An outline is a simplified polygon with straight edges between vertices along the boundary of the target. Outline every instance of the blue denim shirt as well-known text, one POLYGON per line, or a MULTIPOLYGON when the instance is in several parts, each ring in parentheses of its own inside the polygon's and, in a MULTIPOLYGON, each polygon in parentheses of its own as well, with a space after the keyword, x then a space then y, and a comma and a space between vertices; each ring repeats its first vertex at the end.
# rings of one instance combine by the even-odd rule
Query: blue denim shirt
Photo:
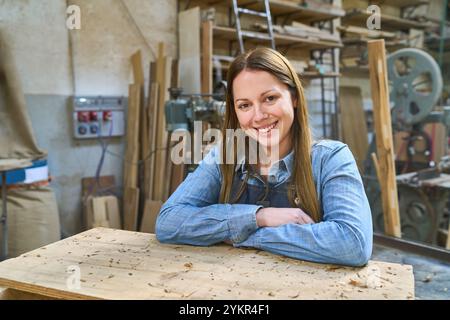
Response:
MULTIPOLYGON (((251 247, 298 259, 316 262, 358 266, 366 264, 371 255, 373 234, 371 212, 360 174, 352 154, 347 145, 337 141, 323 140, 313 145, 311 155, 313 175, 323 215, 323 221, 313 224, 288 224, 275 227, 258 227, 256 221, 256 211, 262 207, 256 200, 263 187, 263 181, 253 178, 248 179, 248 190, 239 203, 229 204, 219 204, 219 196, 222 178, 218 162, 218 150, 213 148, 194 172, 190 174, 161 208, 156 224, 156 235, 159 242, 207 246, 230 239, 235 247, 251 247)), ((268 180, 270 189, 269 207, 290 207, 284 187, 292 172, 293 152, 280 161, 277 172, 269 172, 268 180)), ((243 166, 237 166, 241 180, 246 173, 243 166)))

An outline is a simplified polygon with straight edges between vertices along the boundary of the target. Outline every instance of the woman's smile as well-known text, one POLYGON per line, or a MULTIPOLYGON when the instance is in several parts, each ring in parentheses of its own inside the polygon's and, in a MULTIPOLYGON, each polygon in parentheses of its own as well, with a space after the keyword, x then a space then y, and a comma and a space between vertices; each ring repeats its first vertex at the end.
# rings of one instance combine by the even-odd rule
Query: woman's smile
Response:
POLYGON ((278 121, 276 121, 267 125, 261 126, 253 129, 257 130, 260 135, 269 135, 271 133, 272 129, 276 128, 278 121))

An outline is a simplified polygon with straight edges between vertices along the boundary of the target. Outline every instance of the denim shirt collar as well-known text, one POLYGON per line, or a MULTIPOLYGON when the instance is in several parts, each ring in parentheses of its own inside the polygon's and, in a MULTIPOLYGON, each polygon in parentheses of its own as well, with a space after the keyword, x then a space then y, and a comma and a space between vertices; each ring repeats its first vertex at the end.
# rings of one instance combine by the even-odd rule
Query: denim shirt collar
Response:
MULTIPOLYGON (((294 158, 294 152, 292 149, 284 158, 278 161, 273 164, 269 171, 268 181, 271 183, 278 183, 286 181, 291 175, 293 166, 294 158)), ((245 158, 241 158, 236 166, 235 171, 236 173, 240 173, 242 175, 247 173, 247 169, 245 167, 245 158)))

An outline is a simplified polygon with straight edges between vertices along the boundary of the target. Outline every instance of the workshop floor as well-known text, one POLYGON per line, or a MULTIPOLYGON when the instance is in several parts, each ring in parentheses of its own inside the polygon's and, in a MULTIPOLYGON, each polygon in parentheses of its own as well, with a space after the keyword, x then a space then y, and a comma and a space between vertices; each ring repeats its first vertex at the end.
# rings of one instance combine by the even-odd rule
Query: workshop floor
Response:
POLYGON ((432 300, 436 299, 443 300, 450 300, 450 264, 435 259, 414 254, 400 250, 378 245, 374 245, 372 257, 372 260, 384 261, 388 262, 412 265, 415 279, 415 296, 417 300, 432 300))

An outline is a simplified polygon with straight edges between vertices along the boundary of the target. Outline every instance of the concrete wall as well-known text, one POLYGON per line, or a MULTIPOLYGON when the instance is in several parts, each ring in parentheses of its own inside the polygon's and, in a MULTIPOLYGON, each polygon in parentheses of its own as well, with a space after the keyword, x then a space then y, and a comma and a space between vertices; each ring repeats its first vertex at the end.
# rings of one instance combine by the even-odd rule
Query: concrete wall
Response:
MULTIPOLYGON (((167 45, 169 54, 175 57, 177 52, 176 29, 176 21, 177 11, 176 0, 69 0, 0 0, 0 28, 6 36, 14 56, 26 99, 30 117, 39 146, 48 151, 49 167, 53 178, 52 187, 56 194, 61 218, 63 236, 68 236, 81 231, 81 177, 94 176, 101 153, 101 149, 97 141, 80 141, 72 138, 71 99, 74 95, 127 95, 128 85, 131 81, 130 55, 138 49, 142 51, 146 70, 155 53, 158 41, 164 41, 167 45), (79 5, 81 10, 81 30, 68 30, 66 26, 66 7, 71 4, 79 5)), ((117 185, 122 185, 122 158, 107 154, 101 175, 115 175, 117 185)), ((119 155, 124 154, 124 138, 111 139, 109 150, 119 155)))

